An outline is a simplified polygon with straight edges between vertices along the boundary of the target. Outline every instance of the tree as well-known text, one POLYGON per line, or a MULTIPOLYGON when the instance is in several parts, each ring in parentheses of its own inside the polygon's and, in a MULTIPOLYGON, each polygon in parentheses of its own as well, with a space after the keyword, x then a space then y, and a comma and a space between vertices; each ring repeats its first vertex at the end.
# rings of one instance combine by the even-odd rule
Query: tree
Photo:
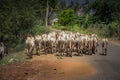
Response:
MULTIPOLYGON (((49 26, 48 25, 49 18, 54 11, 56 11, 58 2, 58 0, 45 0, 42 2, 47 4, 42 6, 45 6, 46 10, 43 11, 46 11, 45 14, 45 19, 42 20, 45 20, 44 24, 45 22, 45 26, 49 26)), ((42 13, 43 14, 44 16, 44 13, 42 13)))
POLYGON ((58 5, 59 11, 59 12, 66 9, 67 8, 67 4, 66 4, 65 0, 61 0, 58 5))
POLYGON ((95 12, 95 16, 98 16, 100 20, 107 23, 113 21, 114 17, 113 19, 113 14, 115 16, 116 13, 120 13, 120 1, 118 0, 108 0, 110 1, 106 0, 97 0, 93 3, 92 8, 92 10, 93 8, 95 12))
POLYGON ((20 32, 31 27, 33 24, 36 14, 35 10, 34 12, 34 8, 35 7, 31 6, 31 3, 34 1, 29 1, 25 0, 27 1, 19 0, 21 1, 11 0, 1 0, 0 7, 0 17, 1 15, 0 20, 0 25, 1 23, 0 28, 1 30, 0 35, 1 33, 0 37, 4 38, 5 40, 9 39, 13 39, 13 40, 17 39, 18 35, 19 35, 22 33, 20 32))
POLYGON ((70 8, 71 8, 75 11, 73 12, 78 12, 76 11, 80 9, 80 4, 77 2, 75 2, 71 1, 69 6, 67 7, 70 8))
POLYGON ((58 22, 62 25, 64 26, 69 25, 73 25, 74 21, 75 21, 75 17, 74 10, 72 9, 68 9, 64 10, 60 13, 58 17, 59 19, 59 21, 58 22))
MULTIPOLYGON (((34 25, 39 21, 40 23, 45 23, 45 16, 48 20, 48 17, 46 17, 46 2, 47 0, 0 0, 0 41, 5 41, 9 43, 10 41, 11 43, 14 42, 18 43, 16 41, 27 33, 30 33, 34 30, 30 30, 33 29, 34 25)), ((48 0, 47 4, 49 5, 50 12, 51 11, 55 11, 53 10, 57 7, 55 7, 57 3, 57 0, 48 0), (52 4, 53 3, 55 4, 52 4)), ((47 15, 51 16, 49 14, 49 10, 47 10, 47 15)), ((42 24, 44 25, 46 24, 42 24)))
POLYGON ((49 0, 47 0, 46 5, 46 14, 45 25, 47 28, 48 24, 48 20, 49 8, 49 3, 48 5, 49 0))

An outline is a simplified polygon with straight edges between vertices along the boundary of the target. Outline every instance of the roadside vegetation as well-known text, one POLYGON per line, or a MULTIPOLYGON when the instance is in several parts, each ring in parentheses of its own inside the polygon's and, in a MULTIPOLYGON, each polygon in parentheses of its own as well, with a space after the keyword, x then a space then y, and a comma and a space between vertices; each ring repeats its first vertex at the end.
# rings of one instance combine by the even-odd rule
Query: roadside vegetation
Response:
POLYGON ((1 61, 0 59, 0 65, 5 66, 8 64, 14 63, 17 62, 24 62, 28 61, 25 56, 26 56, 24 52, 22 51, 20 52, 15 52, 11 54, 10 54, 2 59, 1 61))
MULTIPOLYGON (((54 23, 54 28, 61 29, 65 29, 71 31, 75 31, 75 32, 77 31, 83 33, 95 33, 102 37, 114 37, 118 38, 119 41, 120 39, 120 11, 119 13, 120 9, 120 5, 119 7, 120 3, 116 1, 118 0, 109 0, 111 1, 103 0, 95 0, 95 2, 91 3, 90 4, 88 0, 86 0, 86 2, 83 7, 83 8, 84 8, 83 14, 76 15, 79 13, 76 11, 79 11, 79 7, 81 7, 83 6, 77 6, 77 4, 72 5, 69 7, 68 7, 62 11, 58 14, 58 22, 54 23)), ((72 2, 71 4, 73 4, 72 2)))
POLYGON ((39 34, 49 33, 50 31, 48 27, 47 26, 52 24, 51 22, 54 18, 58 18, 58 21, 54 23, 53 28, 60 29, 64 29, 70 31, 84 33, 90 34, 91 33, 95 33, 102 37, 110 37, 108 38, 114 37, 120 40, 120 1, 118 0, 96 0, 93 2, 89 2, 89 0, 84 0, 86 1, 82 4, 80 4, 76 2, 71 1, 68 6, 67 3, 66 4, 65 0, 0 0, 0 42, 3 41, 10 51, 11 51, 15 54, 10 54, 2 60, 1 59, 0 64, 7 64, 13 62, 24 61, 26 60, 22 58, 23 55, 21 51, 23 51, 25 47, 25 44, 24 44, 27 33, 30 33, 34 35, 39 34))

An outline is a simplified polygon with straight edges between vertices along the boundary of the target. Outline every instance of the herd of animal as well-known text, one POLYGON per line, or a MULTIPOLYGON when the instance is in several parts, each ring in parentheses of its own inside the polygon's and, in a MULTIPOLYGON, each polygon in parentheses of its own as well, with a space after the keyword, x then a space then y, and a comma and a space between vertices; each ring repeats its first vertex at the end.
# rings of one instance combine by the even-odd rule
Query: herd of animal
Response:
MULTIPOLYGON (((72 57, 74 51, 78 56, 89 55, 96 54, 98 50, 98 47, 101 46, 102 48, 102 53, 103 55, 107 55, 107 52, 108 40, 106 39, 99 40, 97 35, 96 34, 92 34, 88 35, 87 34, 83 34, 76 32, 75 33, 71 32, 63 31, 59 31, 61 32, 53 32, 46 34, 39 35, 33 36, 30 34, 28 34, 25 40, 25 42, 26 48, 25 46, 26 53, 28 57, 28 58, 32 58, 33 53, 35 52, 36 55, 41 55, 41 53, 46 54, 56 54, 60 56, 68 56, 72 57)), ((0 42, 0 59, 2 59, 7 53, 8 55, 8 51, 6 47, 3 42, 0 42)))
POLYGON ((58 53, 59 56, 68 56, 72 57, 74 51, 78 56, 89 55, 96 54, 98 50, 98 47, 101 46, 102 48, 102 53, 103 55, 107 55, 107 52, 108 40, 106 39, 99 40, 97 35, 96 34, 92 34, 86 35, 88 34, 83 34, 76 32, 75 33, 71 32, 63 31, 59 31, 61 32, 53 32, 46 34, 33 36, 29 34, 27 36, 25 41, 26 47, 26 53, 28 57, 28 58, 32 58, 33 53, 34 53, 35 51, 36 55, 41 55, 41 53, 48 54, 48 53, 50 54, 54 54, 58 53))

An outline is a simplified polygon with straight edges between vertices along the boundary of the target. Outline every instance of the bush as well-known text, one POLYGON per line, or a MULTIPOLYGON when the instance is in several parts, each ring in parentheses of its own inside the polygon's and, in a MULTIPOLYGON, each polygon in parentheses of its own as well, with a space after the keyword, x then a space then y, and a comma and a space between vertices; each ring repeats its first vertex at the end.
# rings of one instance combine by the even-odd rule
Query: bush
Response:
POLYGON ((22 52, 17 53, 9 54, 10 55, 6 56, 1 60, 0 61, 0 65, 5 65, 10 64, 16 62, 23 62, 27 61, 25 57, 25 54, 22 52))
POLYGON ((23 32, 24 33, 31 33, 35 35, 38 34, 49 33, 50 32, 49 28, 46 27, 42 25, 40 21, 37 20, 37 22, 36 20, 32 27, 23 32))
POLYGON ((38 25, 34 25, 36 26, 32 28, 31 31, 32 33, 36 35, 37 34, 49 33, 51 31, 49 29, 44 26, 38 25))
POLYGON ((75 18, 74 10, 72 9, 65 9, 67 10, 63 10, 58 16, 58 23, 64 26, 66 26, 74 24, 75 18))
POLYGON ((25 45, 23 41, 19 40, 15 47, 15 50, 16 52, 23 51, 25 47, 25 45))
POLYGON ((120 38, 120 20, 118 21, 114 21, 108 25, 109 35, 111 36, 115 36, 120 38))

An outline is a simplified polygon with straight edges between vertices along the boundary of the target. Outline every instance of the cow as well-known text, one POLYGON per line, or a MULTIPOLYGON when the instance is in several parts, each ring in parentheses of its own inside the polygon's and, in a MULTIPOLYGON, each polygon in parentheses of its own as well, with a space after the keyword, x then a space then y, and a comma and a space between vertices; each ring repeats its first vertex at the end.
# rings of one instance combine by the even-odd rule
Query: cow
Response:
POLYGON ((83 49, 82 50, 83 54, 89 54, 89 50, 88 46, 89 42, 89 36, 87 35, 83 35, 85 34, 81 35, 80 39, 81 37, 81 41, 83 49))
POLYGON ((4 45, 2 41, 0 44, 0 59, 2 59, 4 57, 5 51, 4 45))
POLYGON ((92 51, 93 55, 94 54, 98 51, 97 48, 99 46, 98 43, 98 36, 96 34, 92 34, 91 37, 93 42, 92 51))
POLYGON ((73 51, 76 51, 78 56, 81 54, 81 45, 82 47, 81 41, 79 36, 77 36, 74 41, 74 48, 77 49, 73 51))
POLYGON ((7 48, 3 42, 0 42, 0 59, 2 59, 6 54, 7 56, 8 52, 7 48))
POLYGON ((106 56, 107 56, 107 52, 108 44, 108 39, 102 39, 102 44, 101 42, 102 50, 102 54, 106 56))
POLYGON ((32 57, 33 51, 35 47, 35 40, 33 36, 31 35, 27 36, 27 37, 25 41, 26 47, 26 52, 27 56, 31 59, 32 57))
POLYGON ((67 40, 65 45, 66 47, 65 46, 66 50, 66 54, 67 52, 66 56, 72 57, 73 48, 74 48, 73 40, 71 38, 67 40))
POLYGON ((42 45, 44 52, 44 54, 47 54, 49 45, 48 44, 48 35, 47 34, 43 34, 42 37, 42 45))
POLYGON ((88 35, 86 34, 82 34, 78 32, 75 33, 66 31, 61 31, 59 32, 52 32, 48 34, 39 35, 33 36, 35 37, 29 36, 27 37, 26 42, 26 47, 27 45, 26 53, 29 55, 30 59, 34 48, 36 49, 36 54, 40 55, 39 54, 41 50, 43 50, 45 54, 50 53, 57 53, 57 52, 62 56, 64 56, 65 53, 67 57, 68 56, 72 57, 72 52, 77 52, 77 54, 82 56, 83 54, 87 54, 91 55, 96 53, 97 51, 98 38, 96 34, 92 34, 88 35))
POLYGON ((40 35, 36 35, 38 36, 35 36, 35 43, 36 55, 40 55, 41 44, 42 38, 40 35))

